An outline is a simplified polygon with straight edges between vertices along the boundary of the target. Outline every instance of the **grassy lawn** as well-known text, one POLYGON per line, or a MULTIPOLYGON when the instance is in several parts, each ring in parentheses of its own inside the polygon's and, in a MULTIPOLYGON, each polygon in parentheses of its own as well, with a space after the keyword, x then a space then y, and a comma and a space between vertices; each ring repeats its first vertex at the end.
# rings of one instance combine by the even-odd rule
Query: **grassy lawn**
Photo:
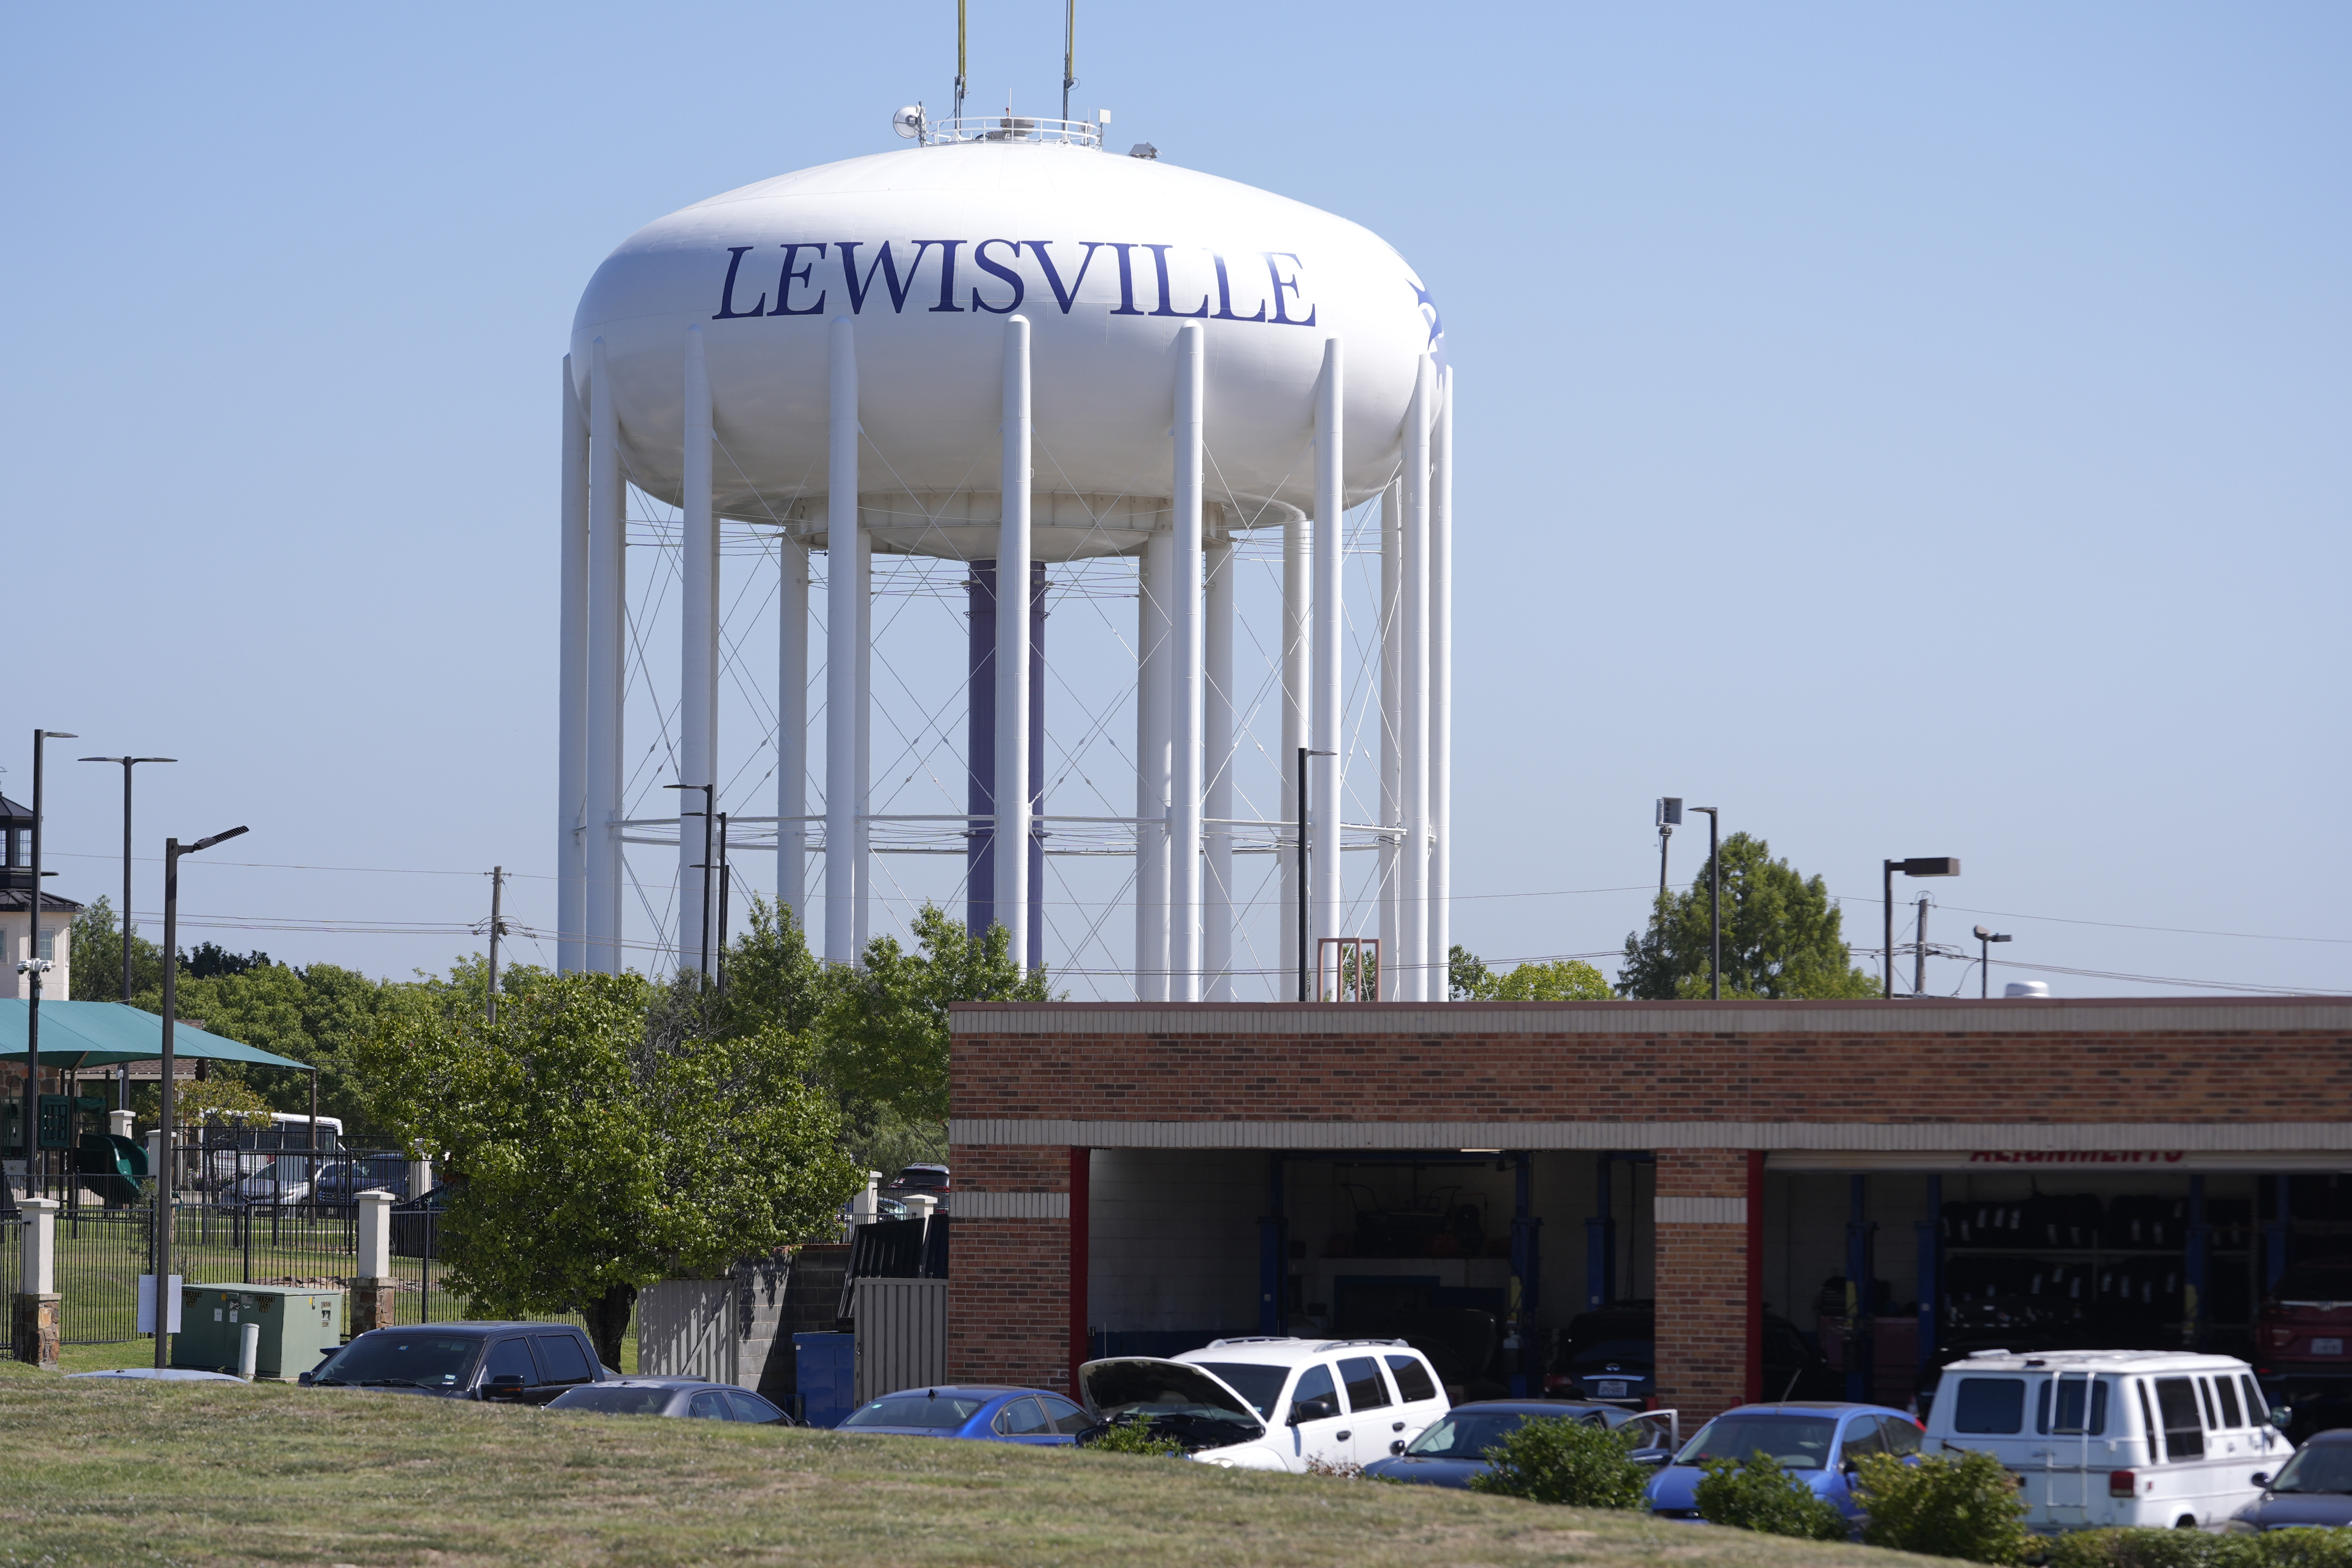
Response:
POLYGON ((157 1386, 79 1383, 0 1363, 0 1429, 13 1439, 0 1498, 0 1564, 286 1563, 312 1564, 678 1563, 726 1561, 860 1564, 1148 1563, 1335 1565, 1671 1563, 1702 1568, 1927 1564, 1931 1560, 1415 1488, 1229 1472, 1173 1461, 919 1439, 874 1438, 645 1418, 572 1416, 407 1396, 223 1384, 157 1386))

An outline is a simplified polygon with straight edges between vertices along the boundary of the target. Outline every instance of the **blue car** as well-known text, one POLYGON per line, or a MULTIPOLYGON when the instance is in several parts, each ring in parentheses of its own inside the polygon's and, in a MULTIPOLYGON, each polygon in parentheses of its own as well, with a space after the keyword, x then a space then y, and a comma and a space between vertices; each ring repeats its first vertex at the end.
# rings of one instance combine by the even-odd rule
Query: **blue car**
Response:
POLYGON ((953 1438, 1042 1446, 1072 1446, 1077 1433, 1097 1424, 1081 1407, 1058 1394, 1038 1389, 958 1385, 905 1390, 874 1399, 845 1417, 838 1431, 953 1438))
POLYGON ((1455 1406, 1415 1438, 1400 1455, 1378 1459, 1364 1468, 1368 1478, 1467 1489, 1473 1478, 1492 1468, 1486 1453, 1528 1420, 1565 1419, 1611 1428, 1633 1427, 1627 1435, 1635 1461, 1657 1467, 1671 1458, 1664 1412, 1647 1416, 1614 1406, 1537 1400, 1480 1401, 1455 1406))
POLYGON ((1916 1419, 1893 1408, 1852 1403, 1793 1401, 1737 1407, 1706 1423, 1650 1485, 1648 1495, 1653 1513, 1664 1518, 1696 1521, 1695 1488, 1704 1477, 1702 1463, 1717 1458, 1741 1462, 1759 1451, 1768 1454, 1853 1521, 1863 1515, 1850 1486, 1858 1458, 1876 1452, 1915 1457, 1921 1448, 1922 1428, 1916 1419))

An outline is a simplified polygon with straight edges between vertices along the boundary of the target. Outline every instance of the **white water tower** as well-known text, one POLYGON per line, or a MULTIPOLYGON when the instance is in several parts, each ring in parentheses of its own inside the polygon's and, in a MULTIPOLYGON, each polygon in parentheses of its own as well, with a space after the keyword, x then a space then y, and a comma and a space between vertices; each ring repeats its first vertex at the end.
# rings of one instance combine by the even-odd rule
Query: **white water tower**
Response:
POLYGON ((962 840, 967 919, 1007 925, 1029 962, 1044 962, 1039 868, 1064 842, 1132 855, 1133 996, 1146 1001, 1234 998, 1235 854, 1282 856, 1284 963, 1253 986, 1286 1000, 1300 898, 1309 942, 1378 920, 1385 997, 1444 997, 1450 728, 1450 379, 1436 309, 1414 271, 1378 236, 1327 212, 1158 159, 1106 149, 1098 122, 1003 117, 937 122, 902 111, 902 149, 793 173, 713 197, 646 226, 602 263, 580 301, 563 380, 559 961, 563 968, 623 969, 626 845, 669 834, 625 810, 625 763, 647 743, 622 733, 632 663, 626 491, 675 507, 680 637, 674 753, 677 963, 697 964, 716 895, 705 890, 703 790, 718 779, 721 529, 764 531, 779 559, 773 814, 732 816, 730 831, 774 832, 777 889, 827 960, 853 962, 867 935, 875 856, 921 824, 962 840), (962 563, 970 601, 964 811, 902 816, 871 811, 873 562, 877 553, 962 563), (1040 793, 1045 655, 1038 604, 1049 567, 1109 559, 1136 563, 1134 814, 1060 816, 1040 793), (1287 785, 1299 747, 1318 753, 1304 804, 1286 786, 1278 815, 1236 813, 1235 549, 1274 533, 1283 541, 1280 625, 1244 628, 1280 655, 1278 766, 1287 785), (1340 515, 1376 500, 1380 590, 1370 637, 1377 679, 1345 689, 1340 515), (1344 721, 1375 730, 1375 820, 1343 821, 1344 721), (1342 854, 1377 853, 1377 915, 1342 906, 1342 854), (811 649, 810 584, 822 577, 824 637, 811 649), (1303 805, 1308 885, 1291 874, 1303 805))

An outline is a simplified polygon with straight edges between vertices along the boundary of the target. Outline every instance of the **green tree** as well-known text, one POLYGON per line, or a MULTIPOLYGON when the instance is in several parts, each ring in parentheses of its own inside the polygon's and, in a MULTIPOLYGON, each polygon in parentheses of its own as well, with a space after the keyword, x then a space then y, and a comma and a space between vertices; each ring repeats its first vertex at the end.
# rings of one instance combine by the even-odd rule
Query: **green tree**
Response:
MULTIPOLYGON (((1842 917, 1819 875, 1806 879, 1785 860, 1772 859, 1767 841, 1737 832, 1721 845, 1723 873, 1723 995, 1769 999, 1877 996, 1881 985, 1868 972, 1853 966, 1842 932, 1842 917)), ((1708 994, 1711 894, 1707 870, 1703 867, 1689 891, 1660 898, 1647 932, 1628 934, 1616 985, 1620 994, 1651 1001, 1708 994)))
POLYGON ((639 975, 581 974, 544 978, 500 1007, 498 1024, 418 1008, 395 1011, 357 1052, 381 1114, 410 1148, 447 1155, 454 1184, 441 1243, 451 1287, 493 1316, 581 1311, 605 1363, 614 1365, 638 1290, 664 1278, 713 1276, 734 1262, 824 1234, 863 1176, 839 1147, 835 1112, 807 1078, 814 1062, 807 1039, 775 1026, 750 1034, 721 1031, 717 997, 688 977, 661 992, 639 975))
MULTIPOLYGON (((70 941, 72 1001, 119 1001, 121 997, 121 924, 109 900, 102 896, 85 908, 73 921, 70 941)), ((160 994, 163 973, 161 947, 145 937, 133 933, 131 940, 133 995, 151 990, 160 994)))
POLYGON ((865 1102, 908 1121, 944 1121, 949 1110, 949 1007, 960 1000, 1052 1000, 1043 971, 1022 974, 1011 958, 1009 932, 998 924, 975 942, 962 925, 935 905, 926 903, 912 921, 916 950, 910 953, 887 935, 869 942, 861 971, 842 977, 822 1019, 822 1071, 828 1084, 848 1100, 865 1102))
POLYGON ((1456 943, 1451 950, 1450 976, 1454 1000, 1609 1000, 1614 994, 1606 977, 1591 964, 1572 959, 1521 963, 1506 973, 1496 974, 1476 956, 1456 943))

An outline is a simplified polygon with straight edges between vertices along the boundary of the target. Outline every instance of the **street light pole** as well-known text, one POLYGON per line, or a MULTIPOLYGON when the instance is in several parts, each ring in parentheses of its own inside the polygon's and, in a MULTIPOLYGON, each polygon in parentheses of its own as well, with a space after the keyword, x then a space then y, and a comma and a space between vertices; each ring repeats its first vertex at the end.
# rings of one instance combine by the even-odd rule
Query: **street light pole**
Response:
POLYGON ((1710 961, 1710 995, 1712 1000, 1721 1000, 1721 951, 1720 901, 1721 885, 1718 844, 1719 808, 1693 806, 1688 810, 1706 813, 1710 818, 1709 846, 1711 954, 1710 961))
POLYGON ((128 756, 84 757, 79 761, 120 763, 123 770, 123 889, 120 920, 122 952, 121 974, 121 1002, 131 1004, 133 994, 133 973, 131 945, 132 850, 132 769, 140 763, 175 763, 177 759, 163 757, 136 757, 128 756))
POLYGON ((1956 858, 1912 858, 1900 860, 1889 859, 1883 862, 1884 949, 1883 952, 1884 998, 1891 1000, 1894 955, 1892 880, 1896 871, 1916 878, 1956 876, 1960 875, 1960 861, 1956 858))
POLYGON ((728 814, 721 813, 717 816, 719 865, 718 931, 716 954, 716 980, 720 995, 724 996, 727 937, 731 877, 728 850, 728 814))
POLYGON ((1663 900, 1668 894, 1668 851, 1672 832, 1684 819, 1683 800, 1679 797, 1659 797, 1656 806, 1656 823, 1660 844, 1660 872, 1659 897, 1663 900))
POLYGON ((22 1127, 26 1170, 26 1189, 28 1196, 46 1196, 46 1173, 38 1144, 38 1029, 43 973, 38 942, 41 915, 44 801, 43 744, 47 738, 77 738, 73 733, 36 729, 33 732, 33 791, 29 873, 27 950, 21 970, 29 981, 28 998, 26 1100, 22 1127))
POLYGON ((1974 933, 1980 942, 1980 999, 1989 999, 1989 945, 1994 942, 2007 942, 2012 940, 2011 934, 1992 932, 1986 927, 1979 924, 1974 928, 1974 933))
POLYGON ((673 784, 663 787, 674 790, 700 790, 705 795, 705 807, 701 813, 705 825, 704 859, 698 868, 701 877, 698 930, 700 940, 698 973, 706 978, 709 975, 710 876, 712 855, 713 812, 715 805, 713 784, 673 784))
MULTIPOLYGON (((164 952, 160 1059, 161 1091, 159 1147, 161 1157, 156 1178, 153 1246, 154 1366, 160 1369, 169 1366, 169 1303, 167 1293, 173 1242, 175 1070, 173 1046, 176 1001, 176 910, 179 860, 184 855, 196 853, 249 831, 241 826, 184 846, 174 837, 166 839, 163 917, 164 952)), ((315 1151, 311 1182, 315 1191, 315 1151)), ((313 1139, 316 1129, 314 1101, 313 1139)))

